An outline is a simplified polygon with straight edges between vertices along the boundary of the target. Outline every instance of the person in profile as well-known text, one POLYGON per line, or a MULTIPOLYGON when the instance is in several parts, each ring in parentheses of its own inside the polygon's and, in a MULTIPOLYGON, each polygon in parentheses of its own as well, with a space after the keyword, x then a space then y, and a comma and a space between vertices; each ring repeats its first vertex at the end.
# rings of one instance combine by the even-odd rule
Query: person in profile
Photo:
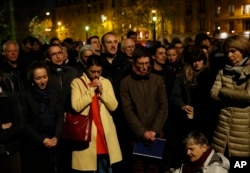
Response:
POLYGON ((195 131, 191 131, 184 140, 184 143, 186 147, 187 152, 187 156, 190 157, 188 161, 183 163, 181 167, 181 168, 175 170, 173 173, 202 173, 200 172, 209 173, 228 173, 230 166, 229 160, 221 153, 216 153, 216 151, 212 148, 210 146, 207 139, 202 133, 195 131))

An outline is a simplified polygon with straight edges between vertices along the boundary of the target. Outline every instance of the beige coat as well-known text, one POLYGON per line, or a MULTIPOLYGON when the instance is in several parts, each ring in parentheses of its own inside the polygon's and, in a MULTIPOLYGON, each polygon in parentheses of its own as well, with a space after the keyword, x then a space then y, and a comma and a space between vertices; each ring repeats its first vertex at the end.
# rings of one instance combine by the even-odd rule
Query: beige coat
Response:
MULTIPOLYGON (((116 100, 112 86, 109 80, 102 77, 100 77, 101 83, 102 83, 103 91, 102 95, 100 96, 102 101, 100 109, 100 113, 101 119, 103 126, 107 144, 109 153, 110 164, 121 161, 122 157, 120 148, 117 136, 116 129, 112 117, 108 111, 113 111, 117 108, 118 104, 117 100, 116 100)), ((84 150, 80 151, 74 151, 72 155, 72 168, 78 170, 84 171, 93 170, 97 170, 97 165, 96 140, 97 130, 95 125, 93 121, 92 125, 91 136, 91 141, 88 148, 84 150)), ((82 111, 82 115, 88 115, 89 109, 89 105, 91 102, 94 95, 94 90, 90 88, 87 89, 83 84, 81 80, 76 78, 72 81, 71 86, 71 96, 72 106, 75 111, 82 111)), ((91 82, 85 74, 81 77, 87 84, 91 82)))
POLYGON ((235 75, 223 73, 223 70, 219 71, 214 84, 211 91, 211 95, 213 99, 219 101, 222 106, 220 111, 218 123, 214 134, 213 141, 212 145, 217 152, 224 153, 228 144, 229 156, 244 157, 250 157, 250 80, 249 78, 250 66, 246 66, 241 69, 242 74, 248 75, 247 80, 239 85, 234 79, 235 75))

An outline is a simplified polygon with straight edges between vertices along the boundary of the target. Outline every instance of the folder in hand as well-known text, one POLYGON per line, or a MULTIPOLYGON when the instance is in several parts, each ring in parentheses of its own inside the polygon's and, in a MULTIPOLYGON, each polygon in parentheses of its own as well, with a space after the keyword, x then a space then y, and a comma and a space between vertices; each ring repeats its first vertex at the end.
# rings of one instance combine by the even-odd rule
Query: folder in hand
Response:
POLYGON ((133 154, 138 155, 149 157, 160 159, 162 159, 162 157, 166 141, 165 139, 157 138, 156 138, 154 142, 153 142, 149 145, 142 141, 141 140, 135 143, 134 147, 133 154))

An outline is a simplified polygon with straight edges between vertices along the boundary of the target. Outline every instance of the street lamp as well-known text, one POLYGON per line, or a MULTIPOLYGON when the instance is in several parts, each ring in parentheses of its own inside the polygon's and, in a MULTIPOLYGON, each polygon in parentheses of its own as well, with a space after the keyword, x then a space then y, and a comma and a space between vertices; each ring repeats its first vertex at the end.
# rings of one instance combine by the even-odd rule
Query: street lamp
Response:
POLYGON ((86 35, 86 42, 88 38, 88 34, 89 26, 87 26, 85 27, 86 35))
POLYGON ((153 26, 153 40, 154 44, 156 40, 156 23, 157 19, 156 12, 155 10, 152 10, 152 14, 153 26))

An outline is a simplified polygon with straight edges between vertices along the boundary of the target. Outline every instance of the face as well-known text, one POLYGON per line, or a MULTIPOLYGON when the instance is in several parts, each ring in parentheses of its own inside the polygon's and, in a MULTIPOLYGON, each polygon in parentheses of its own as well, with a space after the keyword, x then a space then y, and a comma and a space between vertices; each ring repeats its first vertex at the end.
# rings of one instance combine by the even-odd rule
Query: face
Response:
POLYGON ((4 54, 7 60, 7 61, 12 62, 16 62, 18 60, 19 50, 17 45, 12 43, 8 43, 10 44, 7 44, 5 50, 4 49, 4 54))
POLYGON ((123 51, 128 57, 132 57, 133 53, 135 49, 135 42, 131 39, 126 39, 124 42, 124 46, 122 50, 123 50, 123 51))
POLYGON ((101 47, 100 40, 96 38, 92 38, 94 39, 91 39, 91 45, 93 46, 96 51, 100 52, 101 51, 101 47))
POLYGON ((100 76, 101 76, 102 72, 102 67, 101 66, 93 65, 91 67, 87 69, 88 77, 91 79, 89 80, 93 80, 97 78, 98 80, 100 76))
POLYGON ((83 53, 83 57, 82 55, 83 58, 83 61, 86 63, 89 56, 94 54, 91 52, 93 51, 86 50, 88 51, 84 51, 83 53))
POLYGON ((170 63, 173 63, 177 61, 177 51, 174 49, 171 49, 167 50, 167 57, 170 63))
POLYGON ((199 60, 192 63, 192 64, 195 71, 200 71, 204 65, 204 60, 199 60))
POLYGON ((156 51, 156 53, 153 57, 154 61, 159 64, 165 64, 166 60, 166 56, 167 58, 166 53, 166 49, 164 48, 158 48, 156 51))
POLYGON ((137 72, 140 73, 138 74, 142 76, 147 75, 150 68, 150 58, 148 57, 140 57, 142 58, 138 58, 135 63, 135 68, 136 66, 137 72))
POLYGON ((117 53, 118 47, 118 41, 115 35, 109 34, 105 36, 104 41, 104 46, 103 44, 106 53, 109 53, 115 55, 117 53))
POLYGON ((48 76, 47 72, 45 68, 38 68, 34 70, 33 79, 34 83, 37 87, 41 89, 45 89, 47 85, 48 81, 48 76))
POLYGON ((26 42, 28 43, 23 44, 23 49, 25 53, 27 53, 33 50, 31 49, 33 48, 30 42, 26 42))
POLYGON ((56 65, 60 66, 64 63, 65 59, 64 54, 63 56, 63 52, 60 46, 53 46, 51 47, 50 47, 48 51, 50 58, 51 62, 56 65))
POLYGON ((39 51, 40 50, 40 46, 39 42, 34 42, 33 47, 32 46, 33 51, 39 51))
POLYGON ((227 54, 230 62, 231 62, 232 65, 234 65, 242 61, 244 58, 241 52, 238 50, 234 48, 229 48, 227 52, 228 52, 227 54))
POLYGON ((132 35, 129 37, 133 40, 134 40, 135 43, 137 43, 137 35, 132 35))
POLYGON ((64 60, 67 60, 68 58, 68 52, 66 47, 64 47, 63 49, 62 47, 63 57, 64 55, 64 60))
POLYGON ((210 48, 211 44, 209 40, 207 39, 206 39, 201 42, 201 46, 207 46, 205 47, 210 48))
POLYGON ((176 50, 178 55, 181 55, 184 49, 182 44, 181 43, 177 43, 175 44, 175 48, 176 50))
POLYGON ((191 138, 186 145, 187 153, 187 154, 189 157, 191 162, 197 161, 202 155, 203 153, 207 151, 208 148, 207 145, 203 145, 195 144, 191 138))

